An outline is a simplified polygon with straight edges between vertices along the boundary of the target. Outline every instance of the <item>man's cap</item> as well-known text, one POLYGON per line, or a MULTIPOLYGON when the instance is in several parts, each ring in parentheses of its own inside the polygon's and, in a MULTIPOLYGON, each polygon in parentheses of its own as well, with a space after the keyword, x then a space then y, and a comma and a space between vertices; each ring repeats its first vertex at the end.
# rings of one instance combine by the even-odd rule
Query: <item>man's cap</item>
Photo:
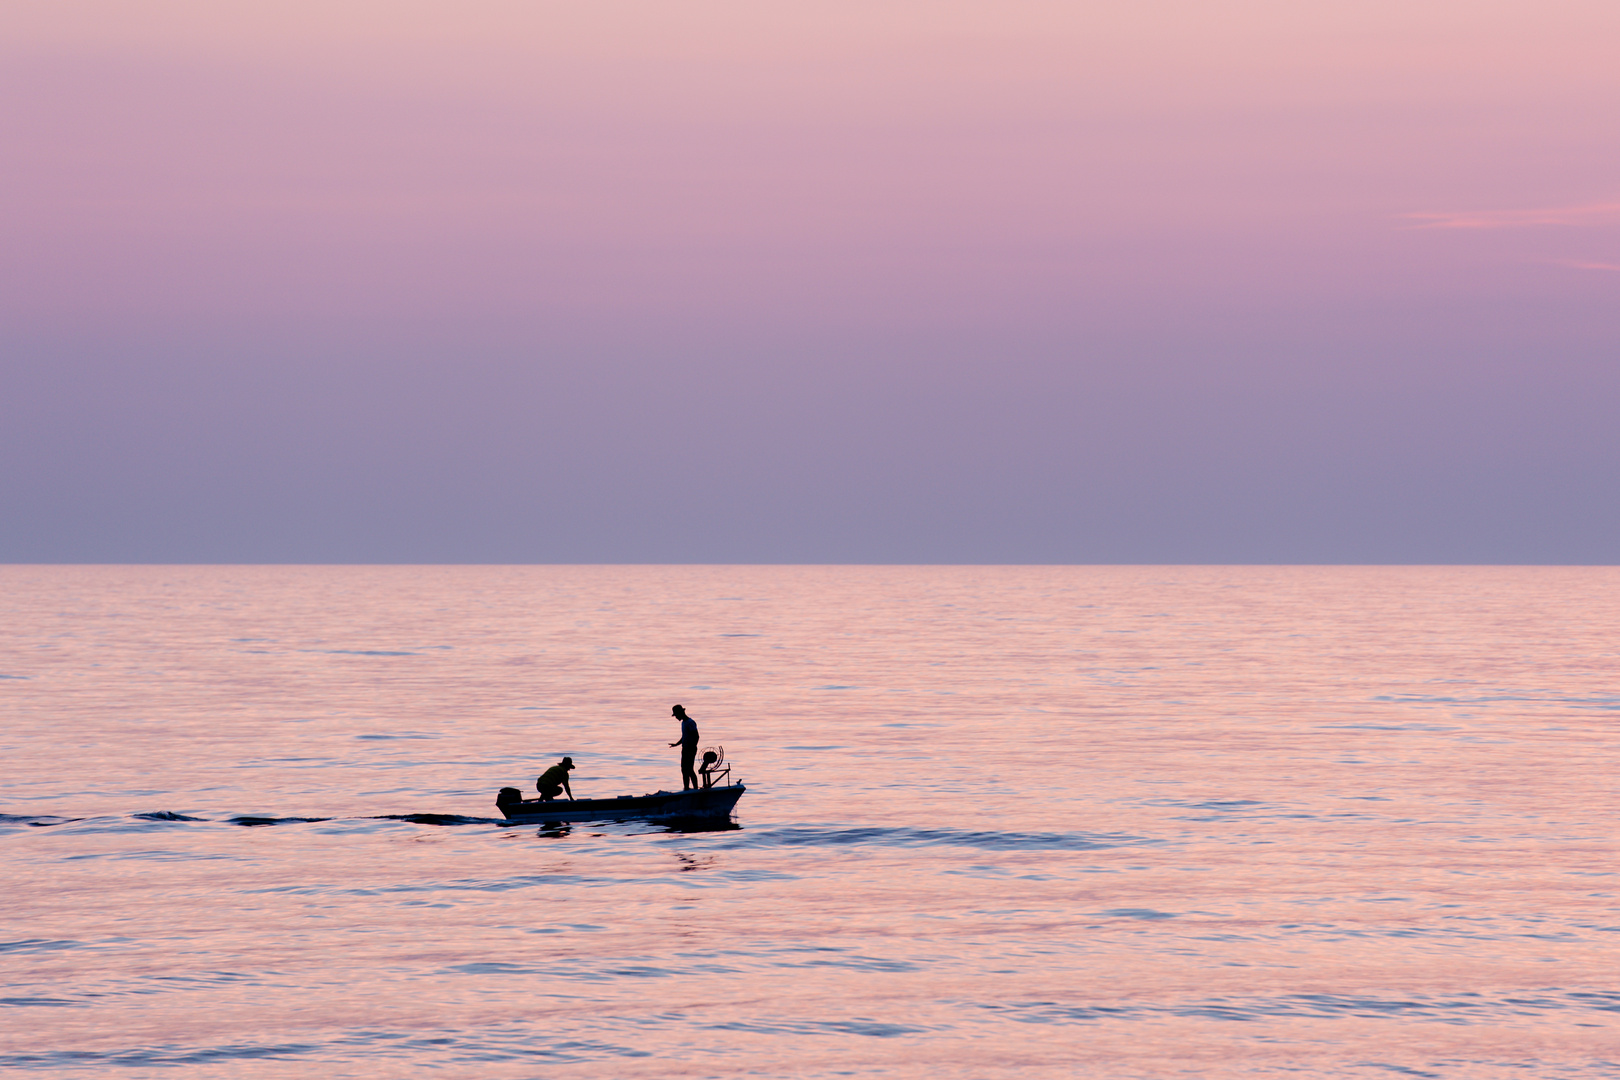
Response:
POLYGON ((571 757, 566 756, 561 759, 560 765, 566 769, 572 769, 575 767, 571 757))

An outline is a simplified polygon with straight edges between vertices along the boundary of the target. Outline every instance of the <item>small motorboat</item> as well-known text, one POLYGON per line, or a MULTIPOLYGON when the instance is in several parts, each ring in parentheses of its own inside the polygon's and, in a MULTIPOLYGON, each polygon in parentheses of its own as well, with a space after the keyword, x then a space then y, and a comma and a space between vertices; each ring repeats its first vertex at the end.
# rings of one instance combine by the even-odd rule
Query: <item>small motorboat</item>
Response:
POLYGON ((699 770, 701 787, 677 792, 668 791, 595 799, 524 799, 518 788, 501 788, 495 803, 509 822, 523 823, 574 822, 596 820, 655 820, 728 818, 746 789, 741 782, 730 782, 730 765, 725 762, 723 748, 717 747, 705 752, 699 770))
POLYGON ((641 795, 625 795, 614 798, 580 799, 523 800, 517 789, 505 788, 496 804, 509 822, 527 823, 572 822, 595 820, 644 820, 717 818, 728 817, 746 789, 741 783, 678 792, 662 791, 641 795))

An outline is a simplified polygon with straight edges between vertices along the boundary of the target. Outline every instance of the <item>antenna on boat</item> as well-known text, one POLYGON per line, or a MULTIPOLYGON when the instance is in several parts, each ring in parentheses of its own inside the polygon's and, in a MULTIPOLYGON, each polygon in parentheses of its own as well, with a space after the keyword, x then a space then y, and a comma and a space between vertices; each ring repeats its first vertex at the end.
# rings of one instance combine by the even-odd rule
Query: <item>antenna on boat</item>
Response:
POLYGON ((702 756, 699 772, 702 778, 702 788, 713 787, 717 779, 730 779, 730 765, 726 763, 723 746, 718 745, 705 750, 702 756))

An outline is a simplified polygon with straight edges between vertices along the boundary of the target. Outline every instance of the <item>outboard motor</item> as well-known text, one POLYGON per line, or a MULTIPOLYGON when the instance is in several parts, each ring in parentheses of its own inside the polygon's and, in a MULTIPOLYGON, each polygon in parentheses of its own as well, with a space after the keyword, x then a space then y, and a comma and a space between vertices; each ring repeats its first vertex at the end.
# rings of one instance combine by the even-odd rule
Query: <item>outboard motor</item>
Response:
POLYGON ((504 787, 499 790, 496 801, 497 808, 505 814, 522 802, 523 798, 522 792, 518 789, 510 787, 504 787))

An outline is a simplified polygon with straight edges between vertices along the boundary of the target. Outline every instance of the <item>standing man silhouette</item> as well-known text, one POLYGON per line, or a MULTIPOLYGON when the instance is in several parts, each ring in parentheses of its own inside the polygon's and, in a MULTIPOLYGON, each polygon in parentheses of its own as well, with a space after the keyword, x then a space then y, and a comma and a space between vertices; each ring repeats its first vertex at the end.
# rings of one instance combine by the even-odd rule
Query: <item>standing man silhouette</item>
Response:
POLYGON ((700 737, 697 725, 686 713, 682 705, 677 704, 672 707, 672 715, 681 723, 681 738, 676 742, 669 743, 670 747, 681 746, 681 770, 683 782, 683 790, 700 788, 699 782, 694 768, 695 758, 700 737))

